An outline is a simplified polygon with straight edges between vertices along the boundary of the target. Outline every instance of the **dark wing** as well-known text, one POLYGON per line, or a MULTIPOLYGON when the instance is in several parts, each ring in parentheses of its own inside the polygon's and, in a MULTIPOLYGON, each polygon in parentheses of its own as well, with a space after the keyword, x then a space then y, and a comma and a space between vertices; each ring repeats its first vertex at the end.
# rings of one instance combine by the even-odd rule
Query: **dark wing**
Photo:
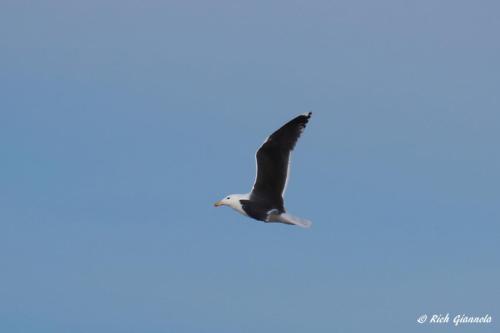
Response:
POLYGON ((285 186, 288 174, 288 168, 290 153, 294 148, 297 141, 304 129, 310 118, 312 113, 310 112, 305 114, 298 116, 290 121, 273 133, 259 149, 256 154, 257 168, 257 173, 256 178, 251 195, 254 199, 263 199, 267 201, 271 201, 281 209, 283 209, 283 200, 282 196, 285 186))

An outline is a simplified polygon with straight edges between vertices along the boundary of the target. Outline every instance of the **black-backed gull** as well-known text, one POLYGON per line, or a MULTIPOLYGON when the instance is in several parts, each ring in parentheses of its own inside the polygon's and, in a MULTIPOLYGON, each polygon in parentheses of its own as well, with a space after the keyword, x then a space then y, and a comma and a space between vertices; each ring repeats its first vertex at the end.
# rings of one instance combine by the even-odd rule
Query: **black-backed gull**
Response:
POLYGON ((257 172, 255 181, 252 191, 247 194, 232 194, 227 196, 214 204, 216 207, 224 205, 232 208, 244 215, 260 221, 281 223, 300 226, 306 228, 312 226, 310 221, 287 214, 285 210, 283 197, 288 180, 290 160, 290 154, 313 113, 309 112, 298 116, 284 125, 272 134, 257 151, 256 156, 257 172))

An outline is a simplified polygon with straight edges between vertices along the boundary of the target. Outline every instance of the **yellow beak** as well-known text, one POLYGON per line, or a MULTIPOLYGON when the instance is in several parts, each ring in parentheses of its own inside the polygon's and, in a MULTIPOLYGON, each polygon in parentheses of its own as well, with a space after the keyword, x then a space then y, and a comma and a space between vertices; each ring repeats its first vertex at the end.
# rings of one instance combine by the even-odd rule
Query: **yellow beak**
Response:
POLYGON ((220 201, 217 201, 214 205, 214 207, 218 207, 224 204, 220 201))

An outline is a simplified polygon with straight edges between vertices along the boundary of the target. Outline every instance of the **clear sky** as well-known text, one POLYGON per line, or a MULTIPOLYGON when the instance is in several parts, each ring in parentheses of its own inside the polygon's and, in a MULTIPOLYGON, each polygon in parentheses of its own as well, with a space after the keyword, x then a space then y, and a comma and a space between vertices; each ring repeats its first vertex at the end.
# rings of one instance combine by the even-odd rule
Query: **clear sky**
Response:
POLYGON ((225 333, 246 332, 498 332, 500 317, 500 22, 498 1, 126 1, 32 1, 2 0, 0 10, 0 331, 12 333, 121 332, 225 333), (272 131, 298 114, 311 110, 314 116, 295 150, 286 200, 288 212, 314 221, 310 230, 250 220, 226 208, 214 209, 213 203, 228 193, 247 193, 254 179, 254 151, 272 131), (420 325, 415 322, 420 314, 492 314, 494 324, 470 327, 420 325))

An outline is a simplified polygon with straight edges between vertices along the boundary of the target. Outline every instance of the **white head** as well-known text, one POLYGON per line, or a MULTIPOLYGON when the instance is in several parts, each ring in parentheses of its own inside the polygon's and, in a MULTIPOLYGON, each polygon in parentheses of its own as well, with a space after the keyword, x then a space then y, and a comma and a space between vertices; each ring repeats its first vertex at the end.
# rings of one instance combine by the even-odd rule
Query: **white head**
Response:
POLYGON ((238 211, 239 212, 244 214, 240 200, 249 199, 249 195, 247 194, 231 194, 218 201, 213 205, 216 207, 223 206, 227 206, 232 208, 238 211))

